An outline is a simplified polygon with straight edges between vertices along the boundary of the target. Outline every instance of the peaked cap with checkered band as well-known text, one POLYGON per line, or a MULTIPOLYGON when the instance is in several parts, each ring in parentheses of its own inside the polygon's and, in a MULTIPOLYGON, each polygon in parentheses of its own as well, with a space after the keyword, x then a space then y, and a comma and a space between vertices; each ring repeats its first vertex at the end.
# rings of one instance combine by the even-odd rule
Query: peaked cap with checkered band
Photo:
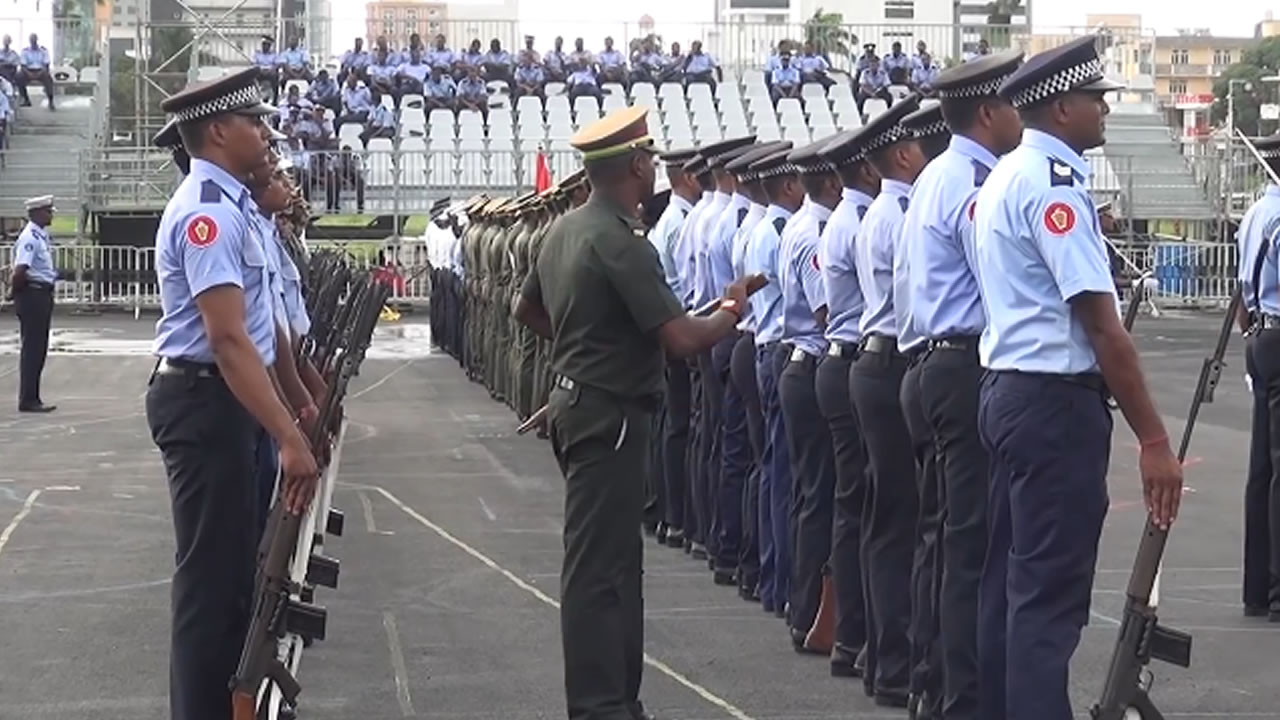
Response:
POLYGON ((1006 51, 996 54, 981 56, 973 60, 941 71, 934 84, 938 99, 944 100, 976 98, 995 96, 1004 81, 1018 69, 1022 62, 1024 55, 1019 51, 1006 51))
POLYGON ((904 117, 902 121, 903 127, 908 130, 913 138, 922 139, 947 135, 951 132, 943 117, 941 104, 937 102, 933 102, 922 105, 920 109, 904 117))
POLYGON ((899 101, 886 111, 869 121, 858 134, 858 141, 864 155, 868 156, 881 149, 902 141, 914 139, 911 133, 901 122, 905 117, 919 109, 919 94, 914 93, 899 101))
POLYGON ((161 104, 162 111, 172 114, 178 123, 186 123, 228 113, 256 116, 270 115, 277 111, 274 107, 263 101, 258 82, 258 68, 247 68, 239 72, 210 81, 193 84, 164 100, 161 104))
POLYGON ((1265 160, 1274 165, 1280 160, 1280 132, 1266 137, 1253 139, 1252 142, 1259 155, 1265 160))
POLYGON ((1018 108, 1032 107, 1066 93, 1076 91, 1101 93, 1126 87, 1106 78, 1102 61, 1097 52, 1097 36, 1089 35, 1036 55, 1028 60, 1001 85, 998 94, 1018 108))
POLYGON ((788 162, 797 167, 801 175, 818 175, 835 172, 837 166, 819 152, 826 146, 827 141, 823 139, 793 150, 788 157, 788 162))

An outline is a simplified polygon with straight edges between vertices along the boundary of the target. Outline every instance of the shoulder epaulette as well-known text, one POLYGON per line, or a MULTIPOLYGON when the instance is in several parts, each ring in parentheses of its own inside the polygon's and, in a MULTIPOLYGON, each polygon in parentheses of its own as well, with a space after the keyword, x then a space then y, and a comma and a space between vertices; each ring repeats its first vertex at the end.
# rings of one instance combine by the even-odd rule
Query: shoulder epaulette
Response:
POLYGON ((985 164, 975 159, 972 163, 974 171, 974 180, 973 178, 974 187, 981 187, 985 182, 990 173, 990 169, 985 164))
POLYGON ((856 207, 859 220, 863 220, 869 208, 867 205, 860 205, 856 207))
POLYGON ((222 197, 222 193, 221 189, 215 181, 211 179, 206 179, 201 185, 200 202, 205 204, 212 203, 219 203, 222 197))
POLYGON ((904 213, 908 211, 909 205, 909 200, 907 196, 899 196, 898 201, 900 208, 904 213))
POLYGON ((1072 187, 1075 183, 1075 175, 1074 171, 1070 165, 1055 158, 1049 158, 1050 182, 1050 187, 1072 187))
POLYGON ((744 222, 745 218, 749 212, 749 208, 743 207, 738 210, 736 222, 736 227, 741 227, 742 223, 744 222))
POLYGON ((780 237, 782 233, 787 221, 785 217, 777 216, 773 221, 773 225, 775 230, 780 237))

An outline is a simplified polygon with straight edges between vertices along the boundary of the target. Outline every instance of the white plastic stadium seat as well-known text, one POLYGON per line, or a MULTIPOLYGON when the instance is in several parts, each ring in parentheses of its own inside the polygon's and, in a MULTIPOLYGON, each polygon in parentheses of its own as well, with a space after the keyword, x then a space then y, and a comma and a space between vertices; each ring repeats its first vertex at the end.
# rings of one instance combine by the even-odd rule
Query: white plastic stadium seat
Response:
POLYGON ((214 80, 223 76, 225 71, 224 68, 217 66, 200 66, 197 71, 197 81, 202 82, 214 80))

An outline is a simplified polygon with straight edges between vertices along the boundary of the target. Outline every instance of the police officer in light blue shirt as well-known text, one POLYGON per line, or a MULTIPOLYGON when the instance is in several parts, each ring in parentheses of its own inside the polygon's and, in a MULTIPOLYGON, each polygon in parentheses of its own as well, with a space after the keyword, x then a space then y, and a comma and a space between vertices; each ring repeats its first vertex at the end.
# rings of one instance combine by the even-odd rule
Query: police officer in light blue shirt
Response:
POLYGON ((760 550, 763 566, 769 556, 773 561, 773 577, 762 572, 759 593, 763 609, 783 618, 789 598, 792 562, 792 529, 790 524, 792 481, 786 429, 777 389, 782 366, 788 358, 788 351, 781 342, 783 331, 782 313, 783 303, 779 271, 782 260, 779 250, 783 230, 804 202, 804 191, 794 167, 787 161, 791 151, 784 148, 754 162, 748 168, 762 183, 769 205, 747 243, 744 264, 748 273, 763 275, 769 283, 748 298, 756 326, 755 338, 757 379, 764 422, 764 447, 759 494, 760 522, 760 550))
MULTIPOLYGON (((702 370, 709 418, 705 425, 710 438, 708 456, 709 496, 713 512, 708 547, 714 584, 734 586, 738 572, 743 539, 742 515, 743 491, 749 469, 750 447, 742 399, 731 380, 731 361, 740 331, 736 330, 712 347, 702 370)), ((737 176, 728 169, 728 164, 756 149, 752 137, 731 141, 728 148, 712 157, 713 174, 721 188, 730 195, 719 214, 707 224, 702 281, 704 298, 719 296, 734 279, 732 260, 733 239, 748 211, 749 200, 737 182, 737 176)))
POLYGON ((980 433, 991 456, 989 542, 981 587, 979 623, 980 715, 985 720, 1066 720, 1073 717, 1068 690, 1068 666, 1088 617, 1098 544, 1108 505, 1107 474, 1113 422, 1105 400, 1109 389, 1139 438, 1139 465, 1154 526, 1165 529, 1175 519, 1183 473, 1146 387, 1132 340, 1120 322, 1114 285, 1094 205, 1085 187, 1091 168, 1081 153, 1104 143, 1105 93, 1121 86, 1106 79, 1093 35, 1031 57, 998 91, 1021 112, 1025 128, 1020 146, 1000 160, 979 191, 975 211, 975 266, 987 322, 978 349, 985 369, 979 408, 980 433))
MULTIPOLYGON (((1276 502, 1277 485, 1274 481, 1273 445, 1271 434, 1277 420, 1276 382, 1280 375, 1280 366, 1274 355, 1280 335, 1280 301, 1278 297, 1277 248, 1280 243, 1280 186, 1269 184, 1261 197, 1247 212, 1238 231, 1241 308, 1237 320, 1246 331, 1246 366, 1251 378, 1254 400, 1249 469, 1245 492, 1246 517, 1245 526, 1244 586, 1245 614, 1249 616, 1269 615, 1273 621, 1280 620, 1280 575, 1273 570, 1280 564, 1280 534, 1274 530, 1280 526, 1280 503, 1276 502)), ((1280 138, 1280 134, 1254 141, 1254 147, 1267 165, 1273 179, 1280 168, 1280 138)))
POLYGON ((723 82, 723 70, 712 56, 703 52, 701 41, 694 40, 691 44, 689 53, 685 57, 683 63, 683 72, 685 85, 696 83, 709 84, 714 92, 717 82, 723 82))
POLYGON ((921 476, 921 525, 917 530, 918 575, 941 578, 941 586, 916 587, 916 616, 923 624, 918 638, 923 656, 932 660, 916 695, 923 693, 923 711, 940 718, 943 706, 957 718, 978 719, 977 607, 979 586, 985 554, 988 460, 977 430, 978 392, 982 370, 978 362, 977 341, 986 321, 972 266, 973 223, 970 211, 978 191, 1001 155, 1018 145, 1022 127, 1016 111, 995 92, 1020 63, 1023 55, 1011 51, 952 68, 938 79, 937 91, 942 103, 932 107, 918 136, 931 131, 935 139, 920 142, 946 149, 924 169, 913 187, 902 234, 905 249, 907 289, 894 300, 909 305, 910 324, 916 337, 928 342, 928 352, 909 370, 903 381, 902 400, 921 476), (938 527, 945 516, 945 533, 938 527), (953 134, 947 146, 948 126, 953 134))
POLYGON ((604 41, 605 49, 596 56, 601 82, 612 82, 626 84, 627 78, 626 57, 614 47, 614 41, 612 37, 606 37, 604 41))
MULTIPOLYGON (((1270 571, 1273 559, 1280 558, 1280 550, 1271 539, 1280 535, 1269 532, 1269 527, 1280 527, 1280 518, 1275 518, 1271 510, 1273 468, 1270 435, 1271 422, 1267 386, 1260 369, 1268 360, 1259 358, 1258 349, 1262 317, 1259 313, 1261 289, 1258 285, 1266 262, 1280 228, 1280 186, 1273 181, 1266 186, 1263 194, 1246 212, 1237 232, 1238 252, 1238 279, 1241 301, 1238 324, 1245 337, 1245 362, 1253 397, 1249 467, 1245 489, 1245 541, 1243 571, 1243 591, 1245 616, 1267 616, 1271 598, 1280 598, 1280 587, 1274 587, 1278 580, 1270 571)), ((1254 140, 1254 146, 1273 171, 1280 168, 1280 134, 1254 140)))
MULTIPOLYGON (((686 515, 688 488, 687 455, 690 436, 691 402, 691 383, 689 366, 685 359, 667 358, 663 430, 663 477, 665 485, 666 511, 664 526, 658 529, 659 542, 665 542, 669 547, 683 548, 685 543, 686 515)), ((667 283, 678 299, 681 295, 681 278, 677 260, 676 241, 701 192, 695 178, 684 171, 684 166, 697 153, 693 148, 676 150, 660 155, 659 160, 664 163, 671 191, 670 202, 648 236, 658 253, 667 283)))
POLYGON ((12 296, 19 321, 21 338, 18 408, 20 412, 45 413, 54 411, 56 407, 41 400, 40 382, 47 355, 51 320, 54 304, 54 289, 57 273, 53 260, 53 246, 48 231, 55 211, 53 195, 46 195, 29 199, 24 203, 29 219, 15 243, 11 280, 12 296))
POLYGON ((871 616, 866 664, 876 702, 882 706, 907 707, 910 688, 911 649, 907 632, 911 617, 911 573, 918 499, 914 459, 898 393, 910 359, 900 351, 898 317, 894 301, 894 270, 896 257, 901 251, 901 227, 907 210, 911 185, 926 163, 919 144, 901 120, 919 108, 917 96, 906 98, 862 128, 859 136, 868 160, 881 176, 880 192, 866 212, 855 242, 855 266, 866 307, 860 323, 861 354, 850 370, 850 392, 868 453, 872 492, 871 508, 865 515, 870 542, 864 549, 871 616))
POLYGON ((781 98, 800 98, 802 79, 800 69, 792 64, 792 59, 790 53, 784 51, 779 59, 778 66, 771 71, 770 78, 771 91, 775 104, 781 98))
POLYGON ((170 716, 179 720, 226 718, 231 713, 229 687, 248 622, 256 553, 254 431, 261 424, 278 442, 289 511, 302 512, 314 487, 318 467, 292 413, 278 397, 268 371, 279 349, 269 290, 266 252, 249 229, 250 196, 244 180, 268 157, 262 119, 275 110, 262 102, 254 67, 222 79, 177 93, 162 103, 162 110, 175 114, 176 128, 190 157, 189 172, 166 207, 156 233, 156 269, 162 309, 153 350, 159 359, 148 385, 145 405, 150 432, 163 458, 173 500, 177 565, 172 584, 172 612, 170 716))
MULTIPOLYGON (((912 573, 912 608, 909 634, 912 661, 908 709, 926 717, 941 717, 943 691, 941 670, 938 655, 938 627, 935 594, 938 581, 939 530, 943 514, 942 497, 939 490, 934 439, 921 399, 920 379, 928 342, 914 326, 914 303, 908 288, 912 264, 908 249, 914 239, 906 223, 917 208, 913 199, 899 231, 899 244, 893 256, 893 302, 898 332, 898 349, 907 359, 907 368, 900 386, 899 398, 915 461, 915 482, 919 499, 912 573)), ((903 118, 901 125, 919 145, 926 162, 930 162, 945 149, 950 136, 938 103, 933 102, 903 118)))
MULTIPOLYGON (((764 424, 756 372, 754 333, 754 317, 748 305, 738 328, 739 334, 731 353, 729 381, 726 385, 724 412, 725 420, 725 438, 723 472, 726 479, 742 477, 741 500, 741 539, 736 580, 739 596, 747 601, 758 602, 764 577, 773 578, 773 556, 762 557, 760 547, 760 493, 761 461, 764 451, 764 424), (742 446, 744 433, 749 446, 742 446)), ((792 148, 788 140, 761 144, 726 163, 725 169, 735 177, 737 192, 744 194, 748 201, 745 214, 740 211, 734 214, 738 226, 732 235, 729 262, 731 266, 730 277, 745 277, 746 241, 764 216, 768 200, 761 182, 749 168, 753 162, 775 152, 792 148)), ((716 266, 723 262, 723 255, 717 255, 716 266)))
POLYGON ((793 348, 779 379, 778 392, 788 436, 794 486, 791 519, 795 539, 789 611, 790 639, 794 650, 828 655, 828 639, 817 634, 819 605, 827 562, 830 556, 835 479, 834 461, 830 433, 820 410, 816 387, 816 370, 828 347, 824 334, 828 311, 819 258, 821 234, 841 196, 841 185, 834 165, 819 154, 826 141, 820 141, 792 151, 787 161, 796 167, 808 200, 808 210, 794 215, 783 231, 779 253, 780 276, 783 301, 783 343, 793 348))
POLYGON ((363 38, 356 37, 354 42, 352 50, 345 51, 341 58, 337 81, 340 85, 345 82, 347 76, 353 74, 361 80, 367 81, 366 69, 372 60, 372 54, 363 48, 363 38))
POLYGON ((695 153, 683 166, 684 172, 694 178, 700 189, 700 196, 686 216, 675 245, 675 254, 678 270, 680 291, 677 295, 687 310, 693 309, 696 290, 696 244, 694 234, 699 221, 715 197, 715 186, 713 176, 704 156, 695 153))
POLYGON ((33 33, 29 38, 29 45, 23 48, 19 55, 20 65, 17 70, 14 83, 18 90, 24 107, 31 106, 27 89, 27 85, 32 82, 42 84, 50 110, 54 110, 53 91, 53 79, 50 67, 51 58, 48 50, 39 44, 37 35, 33 33))
POLYGON ((843 186, 840 199, 819 238, 818 258, 827 305, 827 353, 819 365, 815 379, 819 407, 831 434, 835 476, 830 567, 836 610, 833 647, 830 657, 831 674, 838 677, 857 677, 863 674, 858 658, 867 642, 867 624, 862 555, 865 542, 862 516, 868 489, 863 441, 849 393, 849 374, 861 338, 859 324, 865 305, 856 273, 855 240, 862 220, 879 191, 880 177, 866 160, 858 131, 847 131, 828 141, 820 154, 835 167, 843 186))

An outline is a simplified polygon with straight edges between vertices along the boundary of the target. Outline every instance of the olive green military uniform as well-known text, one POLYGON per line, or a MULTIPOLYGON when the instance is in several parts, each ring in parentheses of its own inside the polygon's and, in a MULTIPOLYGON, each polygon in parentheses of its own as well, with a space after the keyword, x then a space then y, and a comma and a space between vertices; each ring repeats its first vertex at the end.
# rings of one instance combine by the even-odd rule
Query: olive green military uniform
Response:
POLYGON ((521 292, 527 301, 545 306, 556 334, 551 351, 551 365, 555 375, 548 405, 552 447, 566 480, 565 543, 561 603, 567 701, 571 720, 629 720, 638 697, 643 657, 643 615, 641 577, 642 538, 639 532, 650 453, 653 418, 663 386, 664 355, 656 334, 659 327, 684 312, 665 282, 658 257, 633 212, 598 194, 581 207, 564 215, 548 235, 521 292))
MULTIPOLYGON (((536 355, 536 333, 522 324, 514 323, 516 341, 512 345, 512 373, 514 381, 515 408, 518 417, 522 422, 533 413, 533 374, 536 355)), ((521 229, 512 248, 514 271, 512 281, 513 289, 517 294, 527 278, 532 262, 530 252, 533 236, 540 229, 542 216, 545 212, 545 199, 539 198, 524 214, 521 224, 521 229)))
POLYGON ((463 237, 464 279, 464 333, 466 340, 465 367, 469 378, 476 381, 479 377, 479 355, 482 350, 479 340, 479 331, 481 308, 480 289, 483 276, 483 267, 479 260, 479 243, 485 224, 484 208, 488 203, 481 203, 470 216, 471 221, 463 237))

